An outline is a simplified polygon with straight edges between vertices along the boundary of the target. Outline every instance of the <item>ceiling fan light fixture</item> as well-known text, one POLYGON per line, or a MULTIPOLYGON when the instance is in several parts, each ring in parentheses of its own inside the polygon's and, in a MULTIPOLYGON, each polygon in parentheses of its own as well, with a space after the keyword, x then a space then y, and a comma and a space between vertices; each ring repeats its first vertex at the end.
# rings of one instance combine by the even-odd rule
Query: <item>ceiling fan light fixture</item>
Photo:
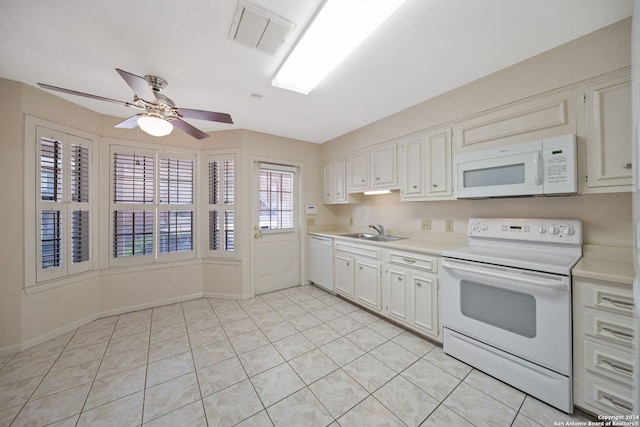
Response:
POLYGON ((139 127, 145 132, 153 136, 160 137, 168 135, 173 131, 173 125, 168 121, 157 114, 148 114, 138 117, 137 122, 139 127))
POLYGON ((388 18, 406 0, 327 0, 306 31, 280 68, 271 82, 273 86, 305 94, 309 93, 354 50, 388 18))

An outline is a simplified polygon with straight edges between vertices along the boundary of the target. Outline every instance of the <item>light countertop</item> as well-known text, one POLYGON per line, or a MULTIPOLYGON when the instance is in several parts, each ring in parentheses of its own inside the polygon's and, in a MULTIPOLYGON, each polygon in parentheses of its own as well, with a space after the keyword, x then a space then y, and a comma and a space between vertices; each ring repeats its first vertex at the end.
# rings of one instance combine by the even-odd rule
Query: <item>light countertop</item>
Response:
MULTIPOLYGON (((309 231, 308 234, 338 239, 348 242, 365 244, 394 249, 420 252, 440 256, 442 251, 459 247, 466 246, 468 241, 466 235, 451 233, 437 233, 421 232, 417 233, 391 229, 388 234, 406 238, 400 240, 384 242, 369 241, 348 237, 341 236, 341 234, 364 231, 343 228, 331 228, 309 231)), ((368 229, 363 232, 369 232, 368 229)))
POLYGON ((583 256, 573 269, 572 272, 573 277, 596 279, 618 283, 632 285, 634 280, 635 274, 633 260, 633 249, 625 247, 614 247, 590 245, 583 245, 583 256))
MULTIPOLYGON (((462 247, 468 245, 468 239, 466 235, 454 233, 419 232, 389 229, 389 234, 407 238, 401 240, 386 242, 366 241, 340 235, 356 232, 368 232, 372 231, 365 228, 359 229, 343 226, 332 226, 330 227, 319 227, 309 230, 308 234, 333 238, 354 243, 358 243, 394 249, 420 252, 440 256, 446 250, 462 247)), ((635 275, 633 260, 633 248, 627 247, 599 246, 595 245, 583 245, 583 256, 572 270, 573 277, 602 280, 616 283, 632 285, 635 275)))

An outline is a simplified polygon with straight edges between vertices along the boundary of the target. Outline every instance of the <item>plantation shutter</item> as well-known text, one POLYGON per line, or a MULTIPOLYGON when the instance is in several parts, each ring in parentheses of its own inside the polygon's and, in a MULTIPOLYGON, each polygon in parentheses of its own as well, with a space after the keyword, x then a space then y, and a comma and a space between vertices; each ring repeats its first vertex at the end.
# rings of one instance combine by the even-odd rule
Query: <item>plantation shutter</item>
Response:
POLYGON ((154 250, 154 192, 155 158, 154 152, 150 150, 134 150, 127 147, 112 147, 112 197, 112 227, 112 258, 120 258, 153 256, 154 250))
POLYGON ((91 211, 90 199, 91 149, 91 140, 38 126, 36 130, 36 166, 37 210, 36 230, 37 250, 36 282, 41 282, 93 269, 92 264, 90 237, 91 233, 90 225, 91 211))
POLYGON ((194 169, 195 159, 191 156, 179 155, 175 153, 165 153, 160 160, 159 183, 159 195, 160 199, 159 214, 159 244, 160 254, 183 252, 190 252, 194 250, 194 169))
POLYGON ((235 202, 235 176, 236 172, 235 163, 235 155, 231 154, 224 155, 209 155, 208 160, 209 177, 208 224, 209 228, 208 239, 208 257, 225 258, 236 258, 235 233, 236 220, 235 213, 236 209, 235 202))

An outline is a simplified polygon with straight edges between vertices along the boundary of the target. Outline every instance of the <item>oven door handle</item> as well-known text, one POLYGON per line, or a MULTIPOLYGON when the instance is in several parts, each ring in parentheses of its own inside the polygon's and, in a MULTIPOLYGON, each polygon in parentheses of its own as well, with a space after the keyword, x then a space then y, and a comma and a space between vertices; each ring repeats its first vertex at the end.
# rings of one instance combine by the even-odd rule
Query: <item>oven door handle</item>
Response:
POLYGON ((510 279, 515 280, 533 285, 565 291, 568 289, 568 284, 563 282, 561 283, 552 283, 548 280, 537 279, 531 276, 518 274, 511 274, 505 271, 499 270, 496 268, 491 268, 484 267, 478 268, 450 260, 445 259, 442 264, 442 267, 452 270, 464 271, 465 272, 504 279, 510 279))

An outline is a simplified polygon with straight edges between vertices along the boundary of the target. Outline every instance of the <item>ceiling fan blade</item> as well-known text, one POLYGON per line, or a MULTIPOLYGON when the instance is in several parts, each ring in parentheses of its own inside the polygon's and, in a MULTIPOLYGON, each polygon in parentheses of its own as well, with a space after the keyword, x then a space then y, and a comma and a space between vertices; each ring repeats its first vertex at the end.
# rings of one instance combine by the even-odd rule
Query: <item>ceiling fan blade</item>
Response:
POLYGON ((175 117, 169 120, 171 124, 175 127, 188 134, 198 139, 203 139, 209 137, 210 135, 200 130, 188 123, 179 118, 175 117))
POLYGON ((141 114, 139 114, 130 117, 119 123, 114 126, 114 127, 118 128, 131 129, 135 128, 138 124, 137 125, 137 120, 140 115, 141 114))
POLYGON ((116 70, 125 81, 133 90, 138 97, 143 100, 149 102, 156 104, 158 103, 158 101, 153 90, 151 88, 149 84, 144 78, 120 69, 116 68, 116 70))
POLYGON ((205 120, 233 124, 232 118, 229 114, 216 112, 207 111, 191 109, 177 108, 177 113, 181 116, 187 118, 205 120))
POLYGON ((128 102, 122 101, 90 94, 85 93, 69 89, 53 86, 46 84, 42 83, 38 83, 39 86, 44 89, 75 95, 89 98, 118 104, 130 107, 135 106, 128 102))

